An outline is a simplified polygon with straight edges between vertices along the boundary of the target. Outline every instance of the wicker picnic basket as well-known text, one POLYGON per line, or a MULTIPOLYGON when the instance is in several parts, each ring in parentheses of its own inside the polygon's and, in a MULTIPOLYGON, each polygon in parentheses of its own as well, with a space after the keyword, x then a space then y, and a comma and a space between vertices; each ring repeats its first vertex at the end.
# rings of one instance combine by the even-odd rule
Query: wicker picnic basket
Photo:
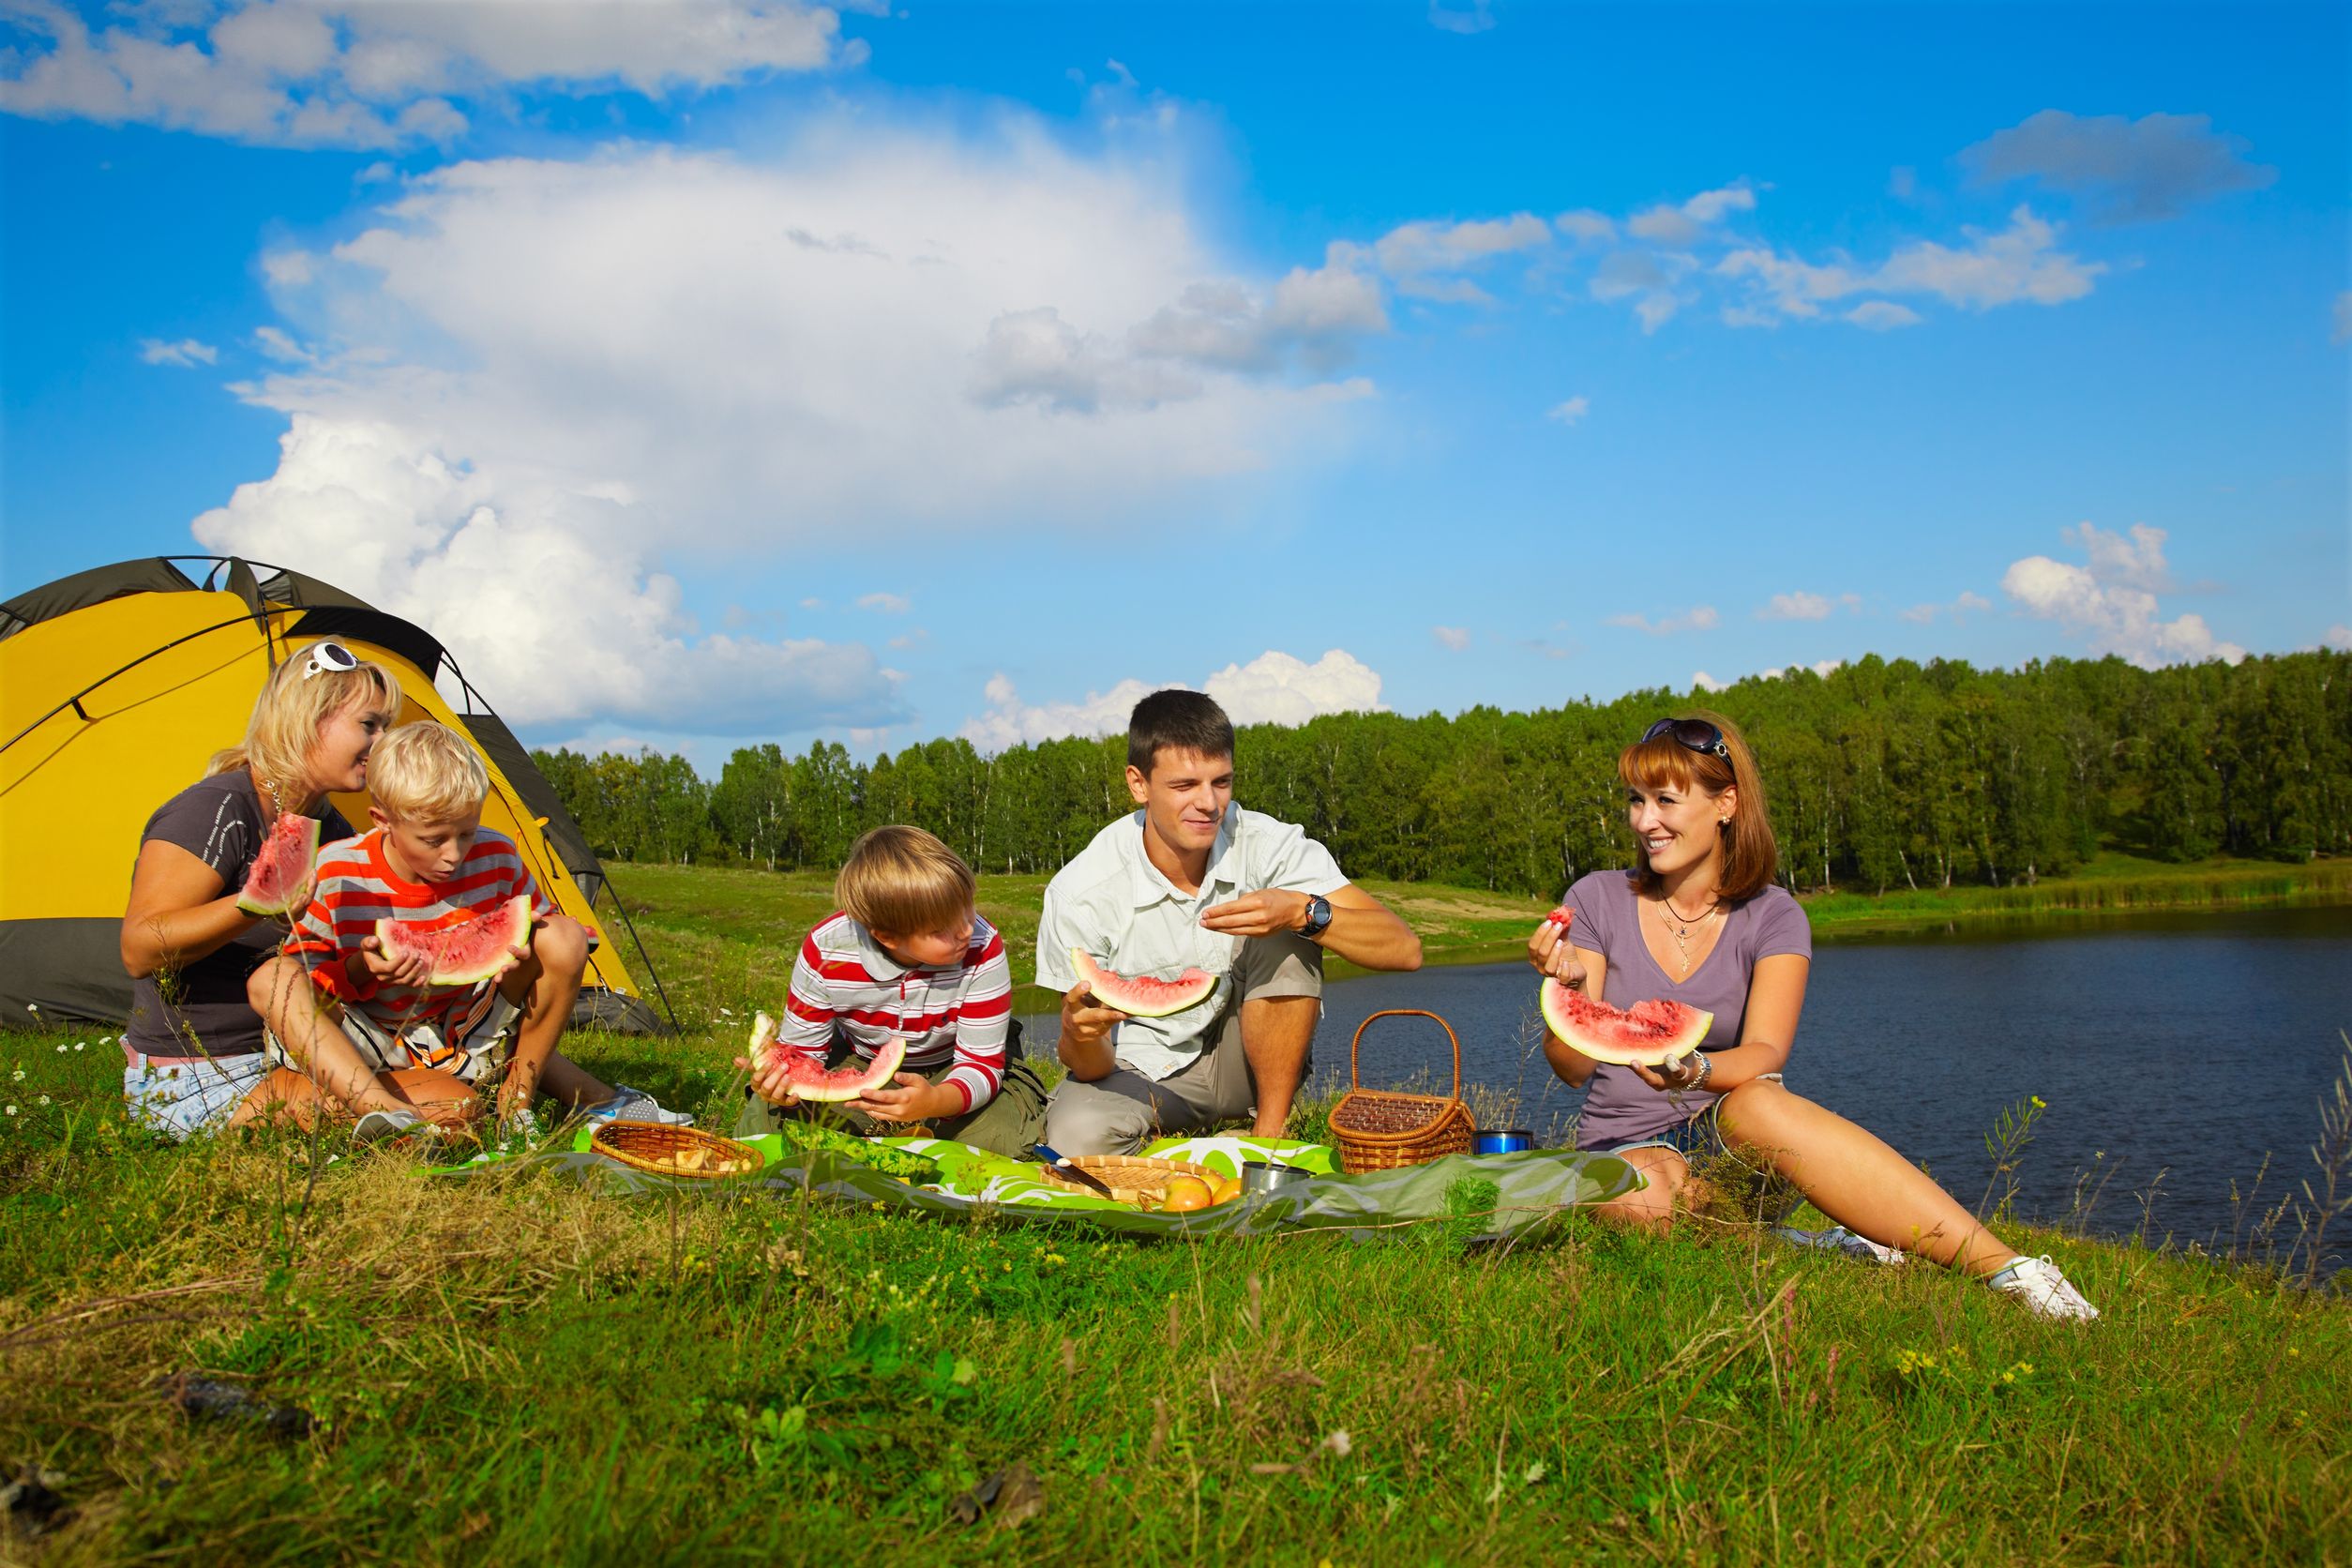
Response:
MULTIPOLYGON (((1157 1157, 1115 1155, 1082 1155, 1070 1157, 1069 1164, 1093 1175, 1111 1188, 1115 1199, 1143 1206, 1157 1206, 1170 1179, 1183 1174, 1209 1180, 1214 1174, 1207 1167, 1190 1162, 1157 1157)), ((1048 1179, 1087 1196, 1101 1196, 1049 1164, 1040 1167, 1048 1179)))
POLYGON ((1344 1169, 1350 1174, 1425 1164, 1449 1154, 1466 1153, 1470 1147, 1473 1121, 1460 1095, 1460 1046, 1452 1026, 1437 1014, 1418 1009, 1389 1009, 1372 1014, 1358 1027, 1350 1045, 1350 1090, 1333 1107, 1328 1123, 1339 1147, 1344 1169), (1359 1058, 1362 1039, 1373 1021, 1391 1017, 1422 1017, 1435 1020, 1445 1033, 1453 1050, 1453 1090, 1445 1096, 1363 1089, 1360 1083, 1359 1058))
POLYGON ((632 1168, 658 1175, 682 1179, 708 1179, 750 1173, 764 1165, 763 1154, 751 1145, 684 1125, 611 1122, 599 1126, 592 1135, 590 1149, 632 1168), (682 1168, 681 1157, 689 1158, 699 1152, 703 1160, 698 1168, 682 1168))

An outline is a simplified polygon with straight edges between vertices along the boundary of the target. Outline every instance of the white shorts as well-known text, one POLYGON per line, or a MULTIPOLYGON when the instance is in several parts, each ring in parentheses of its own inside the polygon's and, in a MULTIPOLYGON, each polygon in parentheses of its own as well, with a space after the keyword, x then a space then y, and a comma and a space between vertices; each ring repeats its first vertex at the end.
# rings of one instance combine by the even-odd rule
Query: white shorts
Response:
POLYGON ((124 1071, 124 1096, 133 1123, 181 1141, 196 1133, 215 1130, 225 1123, 250 1092, 262 1082, 272 1065, 265 1051, 250 1051, 219 1058, 159 1059, 134 1052, 124 1071))

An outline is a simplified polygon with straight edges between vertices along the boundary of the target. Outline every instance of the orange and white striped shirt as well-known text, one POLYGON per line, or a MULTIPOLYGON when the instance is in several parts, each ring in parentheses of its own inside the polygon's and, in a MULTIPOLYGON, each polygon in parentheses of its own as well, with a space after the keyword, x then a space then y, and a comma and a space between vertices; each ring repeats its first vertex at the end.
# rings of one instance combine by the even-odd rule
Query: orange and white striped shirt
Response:
POLYGON ((461 1039, 495 982, 467 987, 401 987, 352 979, 345 962, 384 919, 449 925, 480 915, 520 894, 529 896, 542 919, 556 911, 536 884, 509 838, 490 829, 482 829, 453 876, 438 883, 412 882, 394 870, 384 852, 384 829, 379 828, 322 849, 315 866, 312 898, 295 924, 285 950, 300 957, 315 984, 397 1037, 417 1023, 432 1023, 446 1041, 461 1039))

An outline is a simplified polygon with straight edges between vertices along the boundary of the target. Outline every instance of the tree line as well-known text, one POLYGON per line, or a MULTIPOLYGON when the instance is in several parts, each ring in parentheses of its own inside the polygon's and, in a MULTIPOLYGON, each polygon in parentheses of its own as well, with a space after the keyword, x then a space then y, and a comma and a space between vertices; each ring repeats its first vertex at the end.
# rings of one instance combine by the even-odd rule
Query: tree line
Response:
MULTIPOLYGON (((1696 698, 1659 690, 1524 714, 1480 706, 1454 716, 1353 713, 1239 731, 1236 799, 1307 827, 1353 876, 1427 881, 1547 896, 1595 867, 1628 864, 1631 848, 1613 761, 1654 716, 1708 706, 1740 724, 1758 756, 1787 885, 1863 890, 2025 882, 2065 872, 2106 844, 2184 863, 2222 852, 2290 861, 2352 850, 2352 655, 2324 651, 2144 671, 2118 659, 2038 661, 2011 671, 1868 656, 1824 677, 1798 669, 1696 698)), ((831 741, 789 756, 774 744, 738 748, 712 782, 678 755, 532 753, 598 852, 609 859, 832 869, 868 826, 921 823, 983 871, 1052 872, 1131 804, 1123 780, 1123 735, 1020 745, 988 757, 962 740, 933 740, 863 762, 831 741)))

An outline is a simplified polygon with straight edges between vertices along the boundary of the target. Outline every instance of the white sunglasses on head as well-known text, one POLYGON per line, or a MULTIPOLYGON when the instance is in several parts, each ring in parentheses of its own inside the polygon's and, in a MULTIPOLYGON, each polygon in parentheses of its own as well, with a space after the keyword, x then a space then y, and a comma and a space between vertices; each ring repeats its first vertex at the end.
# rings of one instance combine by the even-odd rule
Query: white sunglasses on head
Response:
POLYGON ((348 650, 337 642, 322 641, 310 646, 300 678, 305 681, 323 671, 347 672, 357 668, 358 661, 348 650))

